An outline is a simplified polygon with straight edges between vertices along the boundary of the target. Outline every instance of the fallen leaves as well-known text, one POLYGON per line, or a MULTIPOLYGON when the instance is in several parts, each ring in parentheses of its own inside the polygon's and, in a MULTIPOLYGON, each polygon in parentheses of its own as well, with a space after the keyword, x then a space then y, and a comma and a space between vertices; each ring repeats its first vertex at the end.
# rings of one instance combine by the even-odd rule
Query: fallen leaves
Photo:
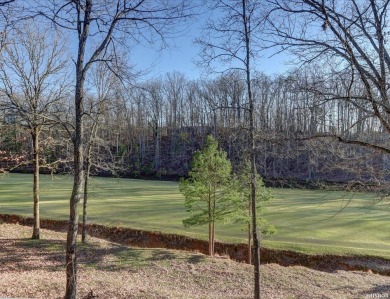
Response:
MULTIPOLYGON (((137 298, 252 298, 253 268, 249 265, 221 258, 212 259, 202 254, 163 249, 153 249, 133 248, 99 239, 91 238, 90 243, 79 246, 78 294, 81 299, 137 298)), ((42 229, 44 240, 36 241, 30 240, 31 228, 13 224, 0 224, 0 297, 57 298, 62 298, 65 287, 65 266, 64 259, 66 234, 42 229)), ((390 293, 390 277, 377 275, 367 272, 350 272, 346 271, 322 272, 298 266, 284 267, 274 264, 261 265, 262 298, 349 298, 364 297, 369 294, 378 293, 390 293)))

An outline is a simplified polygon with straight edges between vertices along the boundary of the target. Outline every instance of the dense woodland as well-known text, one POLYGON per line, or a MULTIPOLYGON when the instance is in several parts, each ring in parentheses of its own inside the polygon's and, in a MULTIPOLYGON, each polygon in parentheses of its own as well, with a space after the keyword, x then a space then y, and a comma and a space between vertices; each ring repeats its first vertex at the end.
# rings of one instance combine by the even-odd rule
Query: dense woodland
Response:
MULTIPOLYGON (((244 80, 237 72, 207 80, 189 80, 182 74, 177 72, 130 87, 100 72, 90 85, 91 91, 97 87, 92 84, 105 84, 104 100, 91 93, 88 98, 85 139, 92 143, 92 174, 133 177, 174 179, 187 174, 194 151, 201 148, 210 133, 217 138, 230 159, 237 165, 243 158, 241 149, 247 145, 246 104, 246 92, 244 80), (93 126, 99 120, 98 127, 93 126)), ((373 141, 385 145, 389 142, 377 119, 365 114, 352 102, 331 99, 333 91, 347 94, 348 82, 327 77, 315 68, 311 68, 273 77, 258 73, 253 80, 254 96, 256 100, 256 137, 258 170, 266 180, 278 180, 329 181, 338 182, 357 181, 377 183, 385 178, 390 165, 387 155, 372 150, 366 147, 340 143, 334 135, 373 141)), ((41 150, 42 172, 69 172, 72 168, 72 147, 68 132, 64 127, 71 117, 71 101, 65 97, 50 110, 57 121, 43 128, 41 150)), ((29 134, 18 114, 8 110, 2 112, 1 139, 1 167, 15 171, 31 171, 32 145, 29 134)))
POLYGON ((175 179, 187 175, 194 152, 202 148, 208 136, 213 135, 236 168, 243 161, 250 161, 250 209, 252 222, 254 277, 254 298, 260 298, 260 246, 257 227, 256 180, 257 172, 269 183, 290 184, 298 181, 307 185, 327 183, 349 183, 348 187, 367 185, 386 189, 390 164, 390 98, 388 76, 390 69, 388 15, 390 0, 329 0, 325 1, 309 0, 216 0, 212 1, 156 0, 115 1, 85 0, 70 1, 42 0, 26 1, 8 0, 0 2, 0 170, 33 172, 34 225, 32 239, 39 239, 39 173, 72 173, 74 178, 70 206, 66 253, 66 298, 76 298, 77 240, 79 214, 78 207, 82 200, 86 208, 89 174, 130 177, 175 179), (135 46, 162 51, 168 44, 168 40, 184 32, 198 18, 207 19, 201 33, 195 38, 200 58, 198 65, 209 77, 190 80, 178 70, 159 78, 145 79, 146 69, 137 69, 131 54, 135 46), (264 50, 288 54, 296 64, 293 69, 274 76, 259 73, 257 67, 264 50))

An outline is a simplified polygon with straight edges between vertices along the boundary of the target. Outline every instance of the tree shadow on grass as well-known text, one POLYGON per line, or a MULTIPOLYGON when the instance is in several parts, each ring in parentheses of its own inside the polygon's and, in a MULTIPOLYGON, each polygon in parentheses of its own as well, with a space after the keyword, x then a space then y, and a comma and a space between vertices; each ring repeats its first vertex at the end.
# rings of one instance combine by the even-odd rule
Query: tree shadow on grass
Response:
POLYGON ((79 262, 87 267, 91 267, 102 270, 111 271, 126 269, 130 271, 135 271, 143 267, 154 265, 157 263, 174 260, 180 260, 192 263, 198 263, 205 259, 204 255, 196 254, 190 255, 187 253, 158 248, 158 249, 131 247, 123 245, 110 243, 110 246, 106 247, 101 247, 97 246, 92 243, 89 243, 80 245, 78 250, 79 262))
POLYGON ((190 263, 194 264, 198 264, 203 262, 207 259, 206 258, 204 255, 198 254, 194 254, 189 257, 188 257, 187 261, 190 263))
POLYGON ((65 242, 62 240, 43 240, 21 239, 0 239, 0 263, 2 266, 0 272, 6 272, 11 270, 20 271, 30 271, 39 269, 40 267, 44 267, 48 271, 56 271, 60 269, 64 269, 64 254, 65 242))
MULTIPOLYGON (((137 271, 142 268, 155 263, 174 260, 180 260, 194 264, 199 263, 205 260, 205 256, 200 254, 191 254, 163 249, 154 249, 131 247, 114 243, 109 243, 90 242, 86 243, 78 243, 77 256, 79 267, 91 267, 99 270, 112 271, 124 270, 133 271, 137 271)), ((0 240, 0 265, 1 263, 0 273, 14 270, 17 271, 30 271, 40 269, 47 271, 62 271, 65 267, 65 258, 66 240, 34 240, 26 238, 27 239, 4 239, 0 240)))
POLYGON ((102 246, 101 244, 92 242, 90 243, 82 243, 78 244, 78 263, 86 267, 91 267, 99 270, 114 271, 131 268, 137 268, 137 269, 148 264, 144 259, 145 253, 142 249, 126 247, 127 246, 110 243, 110 245, 102 246))
POLYGON ((162 249, 157 249, 159 250, 153 250, 151 251, 151 255, 148 259, 148 260, 153 261, 160 261, 177 259, 178 257, 179 256, 171 251, 170 251, 162 249))
MULTIPOLYGON (((4 239, 0 240, 0 265, 1 263, 0 273, 14 270, 17 271, 30 271, 40 269, 47 271, 56 271, 65 269, 65 264, 66 240, 34 240, 28 239, 4 239)), ((77 248, 77 260, 79 265, 105 270, 110 270, 114 271, 125 268, 137 267, 138 268, 147 264, 145 250, 141 249, 132 248, 115 244, 111 244, 103 246, 99 243, 93 242, 88 243, 78 243, 77 248)))
POLYGON ((112 244, 107 248, 93 248, 93 245, 83 245, 83 248, 79 250, 80 262, 84 264, 88 267, 94 267, 101 270, 112 271, 120 270, 125 268, 131 270, 131 269, 136 270, 146 266, 161 262, 184 259, 184 256, 173 251, 162 249, 154 249, 131 247, 116 244, 112 244))
POLYGON ((191 254, 187 252, 173 251, 162 249, 152 250, 152 256, 147 260, 156 261, 176 260, 180 260, 193 264, 197 264, 202 262, 206 259, 205 255, 195 253, 191 254))
POLYGON ((155 249, 131 247, 111 243, 109 247, 104 248, 98 247, 92 244, 83 244, 79 250, 79 262, 86 266, 108 271, 115 271, 125 269, 132 271, 136 271, 143 267, 149 266, 157 263, 175 260, 179 260, 194 264, 199 263, 205 260, 205 256, 201 254, 190 254, 178 251, 174 251, 163 249, 155 249))

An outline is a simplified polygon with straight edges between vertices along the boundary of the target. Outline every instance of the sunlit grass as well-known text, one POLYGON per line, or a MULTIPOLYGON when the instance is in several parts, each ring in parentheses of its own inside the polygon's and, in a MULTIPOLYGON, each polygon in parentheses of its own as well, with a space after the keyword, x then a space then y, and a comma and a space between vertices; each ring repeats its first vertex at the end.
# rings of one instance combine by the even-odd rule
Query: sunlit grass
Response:
MULTIPOLYGON (((340 191, 320 191, 276 188, 271 190, 274 197, 264 215, 278 230, 277 235, 263 238, 263 244, 270 247, 295 250, 311 253, 366 254, 390 257, 390 211, 388 202, 382 201, 374 205, 372 203, 377 201, 375 195, 366 193, 348 193, 340 191)), ((200 227, 185 229, 181 221, 187 216, 183 204, 183 198, 179 191, 177 182, 169 182, 95 177, 91 179, 88 221, 113 226, 124 226, 141 229, 188 235, 193 237, 207 239, 207 227, 200 227)), ((25 174, 8 174, 0 177, 0 213, 32 216, 32 176, 25 174)), ((72 185, 72 176, 57 176, 53 178, 43 175, 41 179, 41 218, 68 219, 69 201, 72 185)), ((230 223, 223 225, 217 223, 217 239, 230 242, 246 242, 246 234, 239 225, 230 223)))

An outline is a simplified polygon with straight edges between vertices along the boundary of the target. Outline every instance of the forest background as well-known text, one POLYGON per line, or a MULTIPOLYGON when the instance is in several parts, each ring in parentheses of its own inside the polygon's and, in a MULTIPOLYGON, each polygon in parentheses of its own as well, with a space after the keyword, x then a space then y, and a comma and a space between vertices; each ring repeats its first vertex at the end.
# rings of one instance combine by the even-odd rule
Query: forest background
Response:
MULTIPOLYGON (((162 77, 142 83, 135 88, 124 88, 120 82, 111 86, 98 113, 95 106, 98 100, 92 92, 87 98, 94 118, 99 114, 100 121, 93 147, 93 159, 92 174, 138 178, 151 178, 174 179, 187 175, 194 152, 202 147, 208 134, 214 134, 235 166, 241 159, 242 149, 247 145, 248 137, 245 128, 246 109, 242 108, 246 98, 244 81, 238 73, 232 73, 208 80, 189 80, 183 73, 173 72, 162 77)), ((382 134, 375 119, 363 118, 362 111, 347 101, 326 101, 322 93, 314 94, 309 90, 303 92, 300 86, 309 82, 324 82, 323 89, 338 89, 344 83, 339 81, 326 82, 317 68, 310 68, 285 75, 269 76, 260 73, 255 75, 253 87, 256 99, 256 137, 258 170, 267 182, 300 182, 304 185, 309 182, 324 181, 341 183, 352 182, 369 182, 378 184, 387 178, 386 173, 390 165, 387 155, 362 146, 339 143, 333 136, 339 134, 365 139, 386 140, 386 134, 382 134)), ((32 173, 32 143, 18 116, 7 110, 2 110, 0 168, 32 173)), ((42 172, 70 172, 72 168, 72 147, 68 132, 61 126, 51 126, 43 130, 41 138, 41 145, 42 172)), ((53 111, 58 119, 71 119, 71 99, 64 98, 62 103, 57 103, 56 107, 62 107, 61 111, 53 111)), ((91 117, 86 120, 86 135, 90 135, 95 120, 91 117)))
MULTIPOLYGON (((161 37, 150 35, 141 37, 122 50, 109 48, 104 60, 95 64, 86 82, 84 112, 85 140, 91 159, 91 175, 143 178, 174 179, 187 175, 194 152, 202 147, 207 136, 213 134, 234 165, 244 159, 242 149, 248 147, 249 134, 247 126, 248 112, 247 92, 244 73, 231 64, 227 64, 225 71, 217 72, 222 63, 193 79, 195 73, 190 71, 187 63, 200 62, 202 58, 188 57, 183 68, 186 72, 174 71, 162 75, 150 68, 157 60, 150 52, 164 54, 163 48, 181 41, 167 56, 177 53, 177 60, 183 65, 183 56, 193 55, 197 44, 188 45, 188 41, 200 36, 210 17, 223 19, 224 15, 214 9, 215 15, 206 12, 177 25, 176 34, 161 37), (149 49, 141 56, 139 48, 145 48, 149 49)), ((367 87, 364 80, 358 79, 349 66, 340 64, 338 59, 328 60, 326 51, 322 53, 324 58, 311 61, 310 54, 315 55, 317 49, 308 47, 307 60, 292 54, 290 61, 296 63, 294 68, 285 68, 281 74, 271 75, 273 69, 281 71, 280 65, 275 56, 287 61, 286 50, 280 55, 276 51, 288 46, 288 37, 279 32, 280 37, 285 38, 285 44, 269 36, 277 36, 269 23, 261 26, 262 34, 261 46, 255 43, 255 52, 263 50, 252 66, 252 82, 255 116, 257 169, 267 183, 281 184, 297 182, 310 186, 319 182, 351 183, 355 186, 367 182, 383 189, 390 163, 387 153, 387 132, 382 120, 371 106, 369 96, 366 100, 367 87), (267 74, 259 70, 268 69, 267 74)), ((32 102, 37 96, 41 98, 34 113, 40 136, 39 154, 41 172, 63 173, 72 171, 73 152, 72 135, 74 119, 72 56, 76 47, 69 37, 51 30, 51 19, 38 25, 29 19, 14 27, 16 17, 27 13, 20 12, 20 2, 16 6, 3 6, 4 22, 1 80, 4 92, 0 112, 0 169, 24 172, 33 172, 34 146, 31 137, 31 107, 32 102), (41 94, 31 94, 26 99, 26 85, 31 90, 42 90, 41 94), (36 73, 32 81, 27 78, 35 69, 36 73), (35 78, 46 78, 45 82, 34 82, 35 78), (19 100, 10 101, 9 92, 19 100), (19 75, 17 69, 24 69, 24 74, 19 75), (38 49, 39 55, 28 55, 38 49), (6 32, 11 38, 5 39, 6 32)), ((296 28, 311 26, 319 38, 329 38, 330 30, 313 20, 313 24, 295 23, 296 28)), ((258 10, 268 12, 272 7, 281 12, 288 9, 288 2, 270 1, 258 10)), ((367 23, 367 37, 375 36, 375 28, 367 23)), ((278 30, 285 29, 282 20, 278 30)), ((33 3, 27 3, 26 7, 34 7, 33 3)), ((162 65, 167 60, 162 55, 162 65)))

